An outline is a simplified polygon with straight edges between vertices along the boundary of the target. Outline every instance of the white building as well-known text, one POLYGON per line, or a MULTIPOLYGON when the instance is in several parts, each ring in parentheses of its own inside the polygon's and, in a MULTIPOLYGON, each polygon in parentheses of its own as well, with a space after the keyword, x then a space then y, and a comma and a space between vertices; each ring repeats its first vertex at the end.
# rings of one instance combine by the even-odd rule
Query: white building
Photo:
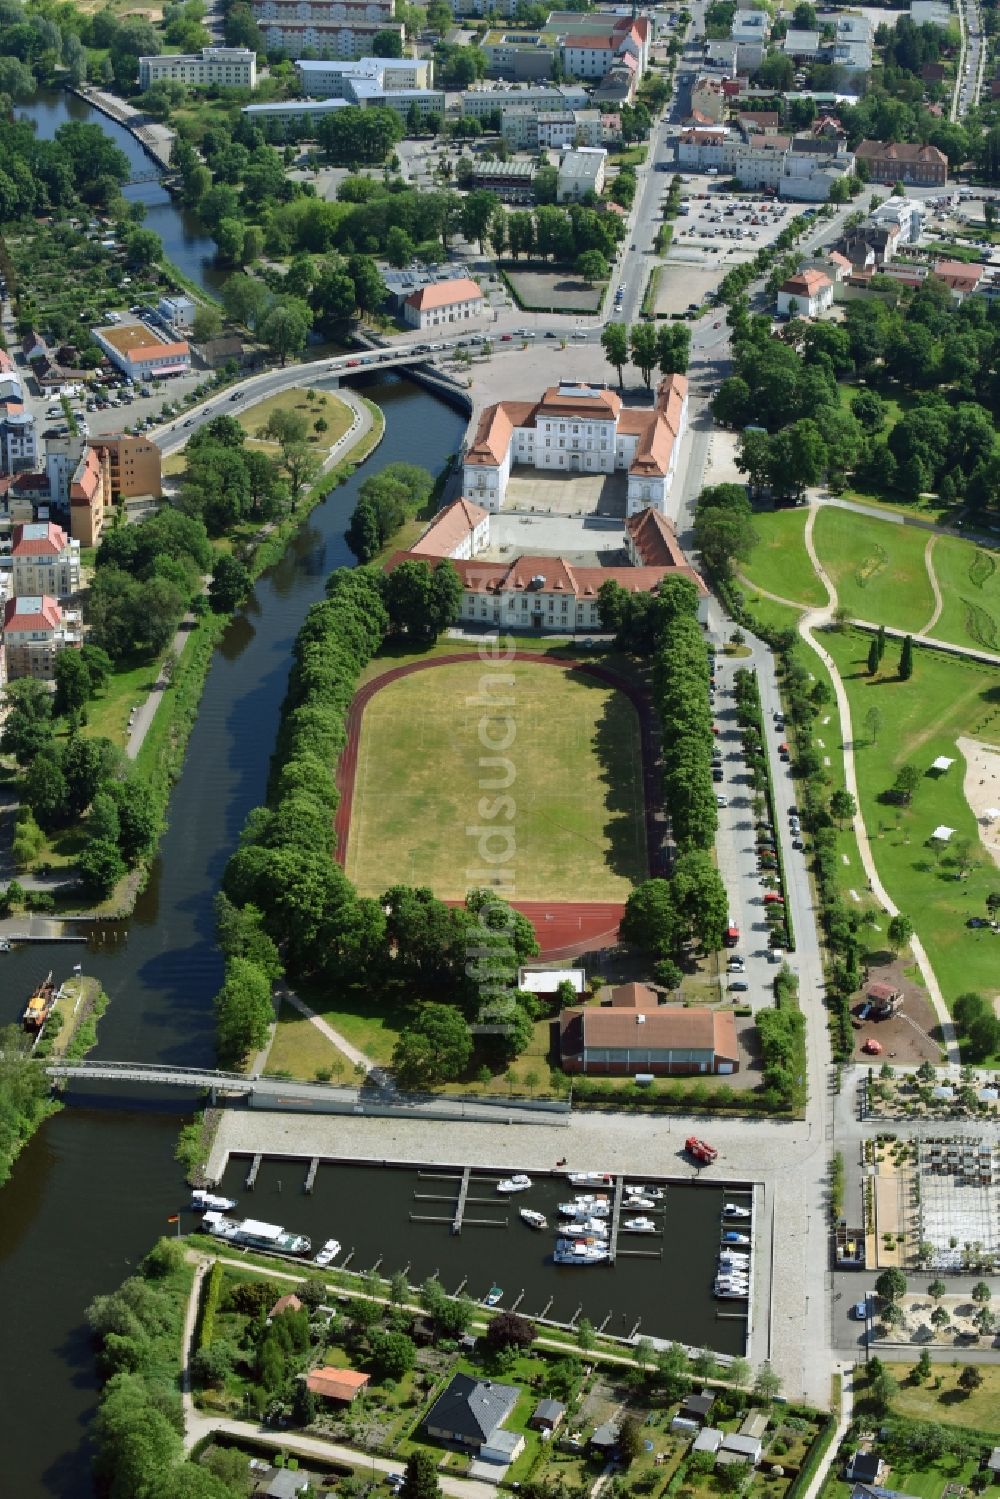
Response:
POLYGON ((777 298, 778 315, 817 318, 833 304, 833 283, 830 277, 820 270, 801 271, 790 277, 780 287, 777 298))
POLYGON ((353 61, 314 60, 300 59, 295 61, 299 90, 305 97, 314 99, 343 98, 357 102, 353 84, 359 81, 371 82, 386 91, 431 89, 433 82, 433 62, 429 60, 363 57, 353 61))
POLYGON ((832 185, 853 170, 854 158, 840 142, 804 136, 793 140, 789 136, 753 134, 746 138, 735 132, 721 127, 695 127, 684 130, 678 138, 677 163, 680 168, 701 172, 714 170, 737 179, 748 189, 770 188, 791 201, 827 201, 832 185))
POLYGON ((461 496, 437 514, 410 550, 412 555, 430 557, 447 557, 453 560, 470 560, 490 545, 490 516, 489 511, 461 496))
POLYGON ((916 25, 932 24, 944 28, 958 24, 957 19, 950 6, 945 0, 910 0, 910 19, 916 25))
POLYGON ((893 223, 898 225, 900 232, 898 244, 916 244, 922 231, 926 215, 926 208, 922 201, 908 198, 890 197, 877 208, 870 216, 873 221, 882 224, 893 223))
POLYGON ((82 626, 80 613, 64 613, 52 596, 13 596, 5 602, 3 614, 3 643, 7 680, 28 677, 49 681, 53 679, 55 658, 62 649, 81 646, 82 642, 82 626))
POLYGON ((509 109, 530 110, 534 112, 585 109, 590 101, 587 91, 579 85, 560 85, 544 84, 515 86, 485 81, 463 92, 459 97, 459 112, 464 117, 481 119, 495 112, 509 109))
POLYGON ((47 595, 57 599, 71 597, 80 589, 80 541, 69 539, 61 527, 52 523, 32 523, 14 526, 12 537, 12 592, 18 596, 47 595))
POLYGON ((452 280, 427 284, 411 294, 403 305, 403 317, 407 325, 421 330, 448 326, 483 317, 485 303, 480 288, 470 278, 456 278, 452 280))
POLYGON ((785 54, 797 62, 814 61, 819 54, 821 46, 821 33, 815 30, 790 28, 783 39, 782 48, 785 54))
POLYGON ((561 157, 558 170, 557 203, 577 202, 589 192, 599 195, 605 183, 607 159, 607 151, 600 147, 581 146, 567 149, 561 157))
POLYGON ((592 473, 627 472, 627 513, 632 516, 648 506, 662 512, 673 481, 681 440, 687 424, 688 384, 685 376, 672 375, 660 384, 654 409, 625 408, 618 393, 605 388, 565 382, 549 388, 537 402, 500 402, 485 409, 464 459, 463 493, 486 511, 496 512, 504 506, 511 471, 517 465, 538 470, 592 473))
POLYGON ((157 329, 139 321, 129 321, 117 325, 92 329, 92 337, 116 368, 135 382, 184 373, 190 368, 190 351, 186 340, 169 338, 157 329))
POLYGON ((38 449, 34 416, 18 402, 9 401, 0 406, 0 474, 13 474, 34 468, 38 457, 38 449))
POLYGON ((145 90, 160 82, 175 82, 190 87, 227 87, 252 89, 256 87, 256 53, 251 49, 208 46, 202 48, 200 54, 168 54, 139 57, 139 84, 145 90))
POLYGON ((191 327, 198 309, 195 301, 190 297, 179 295, 162 298, 157 305, 157 311, 164 320, 176 329, 191 327))

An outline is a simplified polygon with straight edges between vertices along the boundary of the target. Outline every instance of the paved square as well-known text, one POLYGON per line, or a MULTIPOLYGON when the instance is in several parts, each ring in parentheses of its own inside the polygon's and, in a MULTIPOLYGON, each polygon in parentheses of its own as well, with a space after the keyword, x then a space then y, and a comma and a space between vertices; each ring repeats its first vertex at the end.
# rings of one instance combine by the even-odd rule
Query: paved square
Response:
POLYGON ((606 474, 552 473, 520 467, 511 472, 504 511, 509 512, 534 513, 539 512, 565 516, 597 515, 624 518, 626 514, 627 476, 623 471, 606 474))
POLYGON ((592 515, 580 517, 512 514, 505 510, 491 517, 491 546, 479 555, 487 560, 509 562, 520 555, 554 555, 581 566, 611 565, 628 565, 624 526, 621 521, 592 515))

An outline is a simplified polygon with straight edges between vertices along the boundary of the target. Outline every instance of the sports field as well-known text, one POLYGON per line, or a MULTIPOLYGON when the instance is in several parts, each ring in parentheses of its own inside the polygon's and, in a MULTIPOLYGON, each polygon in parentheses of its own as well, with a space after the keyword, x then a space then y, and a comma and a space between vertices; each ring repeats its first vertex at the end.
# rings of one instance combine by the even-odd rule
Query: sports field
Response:
POLYGON ((498 872, 497 886, 510 898, 558 902, 623 901, 647 870, 640 723, 626 695, 584 673, 520 660, 498 666, 473 660, 443 665, 387 682, 369 701, 362 717, 345 865, 348 876, 362 894, 377 895, 396 882, 430 887, 439 898, 462 898, 471 886, 487 884, 490 869, 498 872))

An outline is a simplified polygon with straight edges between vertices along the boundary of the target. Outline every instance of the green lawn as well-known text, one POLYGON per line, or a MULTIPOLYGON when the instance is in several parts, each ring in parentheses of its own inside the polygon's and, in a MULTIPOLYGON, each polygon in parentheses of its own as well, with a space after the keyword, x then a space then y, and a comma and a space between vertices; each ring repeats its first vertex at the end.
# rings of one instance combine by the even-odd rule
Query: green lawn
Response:
POLYGON ((398 881, 430 887, 440 898, 462 898, 471 885, 487 883, 483 869, 497 869, 498 881, 522 899, 625 901, 634 883, 646 877, 646 858, 639 723, 625 696, 590 677, 528 662, 489 665, 475 659, 402 678, 380 691, 368 704, 362 722, 346 872, 361 894, 377 895, 398 881), (490 810, 498 791, 505 790, 509 800, 490 810))
POLYGON ((283 1004, 280 1009, 274 1039, 268 1055, 265 1071, 270 1074, 286 1074, 309 1081, 316 1079, 321 1072, 329 1074, 329 1080, 335 1083, 353 1081, 353 1065, 311 1021, 287 1004, 283 1004))
POLYGON ((979 1432, 1000 1436, 1000 1366, 986 1363, 977 1366, 983 1377, 983 1384, 970 1396, 960 1389, 957 1380, 961 1371, 942 1363, 933 1365, 934 1375, 921 1385, 908 1383, 910 1369, 903 1365, 892 1365, 893 1375, 899 1380, 900 1388, 892 1400, 893 1411, 912 1418, 963 1426, 979 1432), (939 1377, 941 1381, 941 1389, 933 1388, 939 1377))
POLYGON ((743 575, 755 586, 806 606, 819 606, 826 603, 826 592, 814 571, 805 548, 803 537, 808 511, 804 507, 754 514, 753 527, 758 539, 749 562, 742 567, 743 575))
POLYGON ((926 532, 887 521, 883 522, 834 507, 821 507, 814 526, 814 546, 837 591, 839 603, 854 617, 914 632, 921 630, 933 612, 933 596, 923 557, 928 538, 926 532))
POLYGON ((931 632, 935 637, 966 646, 1000 652, 1000 553, 956 538, 942 536, 938 538, 932 556, 932 562, 944 602, 942 614, 931 632))
POLYGON ((104 688, 87 706, 87 724, 83 732, 88 735, 105 737, 123 748, 128 738, 128 716, 131 708, 143 703, 155 685, 159 669, 159 660, 143 662, 136 666, 125 666, 113 672, 104 688))
POLYGON ((965 928, 969 915, 985 915, 985 895, 997 885, 997 870, 979 843, 977 825, 963 793, 963 763, 954 743, 964 733, 990 743, 1000 743, 1000 723, 996 713, 998 673, 990 668, 917 647, 913 677, 902 683, 894 675, 899 648, 890 644, 885 660, 886 674, 871 680, 865 669, 870 637, 860 632, 826 633, 823 639, 844 680, 852 712, 857 774, 864 815, 880 877, 900 909, 914 921, 948 1002, 969 988, 995 994, 1000 973, 996 938, 990 933, 965 928), (909 810, 879 801, 903 764, 913 764, 923 775, 909 810), (940 823, 956 830, 951 849, 936 850, 926 845, 930 833, 940 823), (955 845, 968 838, 973 864, 967 878, 958 879, 955 845), (956 758, 956 764, 943 777, 926 775, 934 758, 943 754, 956 758), (873 706, 882 717, 875 745, 864 720, 873 706))

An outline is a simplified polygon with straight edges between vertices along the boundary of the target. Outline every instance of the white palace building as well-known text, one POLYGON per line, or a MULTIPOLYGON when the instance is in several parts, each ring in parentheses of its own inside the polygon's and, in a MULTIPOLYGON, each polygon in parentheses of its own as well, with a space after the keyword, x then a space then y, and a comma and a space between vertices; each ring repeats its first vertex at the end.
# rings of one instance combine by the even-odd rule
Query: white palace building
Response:
POLYGON ((627 472, 627 515, 632 516, 649 507, 663 514, 672 484, 688 411, 688 382, 685 376, 673 373, 661 382, 652 409, 625 407, 618 393, 608 388, 565 382, 547 389, 536 402, 501 401, 485 409, 463 461, 463 494, 486 511, 499 511, 505 503, 509 478, 515 466, 560 472, 599 473, 627 472))

